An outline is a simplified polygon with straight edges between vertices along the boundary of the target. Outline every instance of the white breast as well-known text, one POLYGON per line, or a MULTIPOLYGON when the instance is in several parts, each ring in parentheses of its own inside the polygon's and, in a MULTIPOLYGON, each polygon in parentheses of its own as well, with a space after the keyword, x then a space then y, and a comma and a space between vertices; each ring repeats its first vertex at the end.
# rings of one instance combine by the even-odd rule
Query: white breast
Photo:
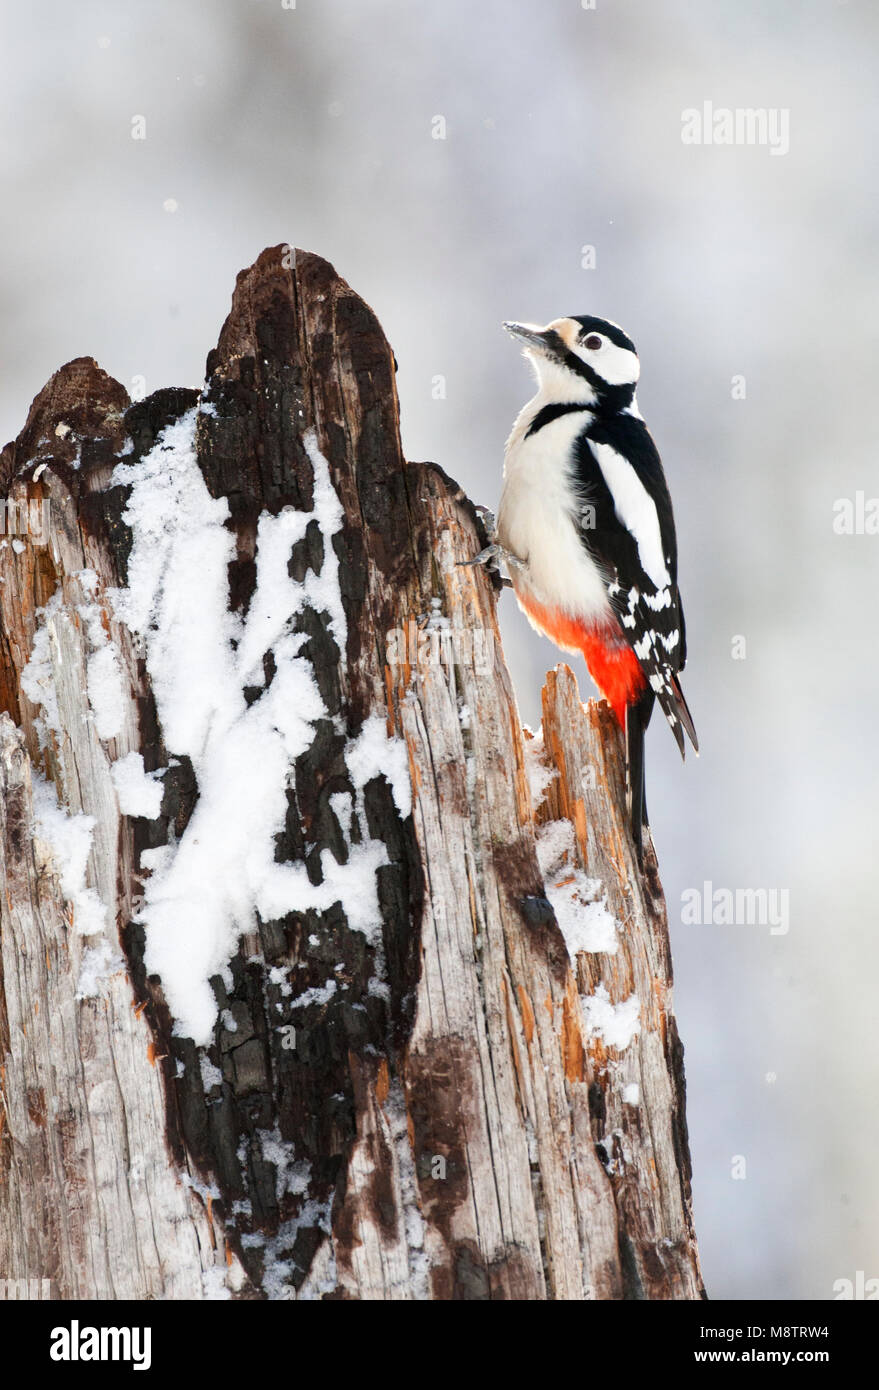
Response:
POLYGON ((537 603, 594 621, 612 616, 603 577, 588 554, 580 535, 580 502, 575 493, 570 465, 573 443, 588 421, 588 412, 572 412, 559 417, 526 439, 525 434, 536 412, 534 400, 523 409, 510 435, 505 453, 504 482, 498 513, 498 538, 504 547, 527 563, 524 571, 510 571, 516 588, 526 590, 537 603))

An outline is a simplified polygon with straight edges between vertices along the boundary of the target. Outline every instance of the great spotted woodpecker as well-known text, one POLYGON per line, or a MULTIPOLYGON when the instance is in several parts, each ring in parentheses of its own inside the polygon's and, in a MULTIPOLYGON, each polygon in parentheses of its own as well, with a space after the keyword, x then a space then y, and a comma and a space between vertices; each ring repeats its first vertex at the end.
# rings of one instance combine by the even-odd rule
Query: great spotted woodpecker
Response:
POLYGON ((628 802, 637 857, 642 861, 642 827, 647 825, 644 774, 644 734, 657 699, 684 755, 684 730, 698 752, 695 728, 678 680, 687 658, 684 619, 677 583, 677 550, 671 501, 658 452, 636 405, 635 390, 641 368, 633 343, 617 325, 594 316, 560 318, 543 327, 509 322, 503 326, 523 345, 537 376, 538 391, 520 412, 506 445, 503 488, 497 520, 496 541, 479 559, 500 554, 506 561, 518 603, 534 626, 565 650, 581 652, 596 686, 609 702, 626 736, 628 802))

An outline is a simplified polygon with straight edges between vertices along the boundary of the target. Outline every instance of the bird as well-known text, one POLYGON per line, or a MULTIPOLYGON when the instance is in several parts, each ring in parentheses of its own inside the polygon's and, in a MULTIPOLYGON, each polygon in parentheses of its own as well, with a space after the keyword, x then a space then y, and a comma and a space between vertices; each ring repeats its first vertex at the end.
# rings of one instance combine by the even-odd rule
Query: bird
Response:
POLYGON ((505 446, 503 484, 496 522, 491 517, 490 544, 472 563, 505 562, 518 604, 534 627, 565 651, 582 653, 593 681, 609 703, 625 737, 627 806, 638 864, 643 866, 643 831, 648 825, 645 791, 644 734, 657 701, 684 757, 686 734, 698 754, 696 730, 679 681, 686 659, 685 621, 677 581, 677 544, 671 500, 659 453, 638 408, 635 394, 641 368, 633 340, 614 322, 586 314, 556 319, 544 326, 507 321, 503 326, 522 345, 537 378, 537 391, 519 413, 505 446))

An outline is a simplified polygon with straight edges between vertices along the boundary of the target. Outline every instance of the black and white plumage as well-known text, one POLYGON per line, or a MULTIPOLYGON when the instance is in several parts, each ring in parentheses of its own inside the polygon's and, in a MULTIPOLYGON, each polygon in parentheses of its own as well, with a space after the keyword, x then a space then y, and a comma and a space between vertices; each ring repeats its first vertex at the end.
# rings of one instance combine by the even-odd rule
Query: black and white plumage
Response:
POLYGON ((640 859, 642 826, 647 823, 644 793, 643 739, 655 700, 659 703, 684 754, 684 731, 698 749, 695 729, 678 680, 686 659, 685 623, 677 583, 677 548, 671 502, 659 454, 636 406, 635 391, 640 369, 634 344, 617 325, 594 316, 557 319, 545 327, 508 323, 504 327, 523 344, 537 376, 538 390, 517 418, 506 446, 503 490, 497 520, 498 547, 507 557, 516 598, 534 626, 565 649, 581 651, 598 687, 611 704, 626 734, 628 783, 633 835, 640 859))

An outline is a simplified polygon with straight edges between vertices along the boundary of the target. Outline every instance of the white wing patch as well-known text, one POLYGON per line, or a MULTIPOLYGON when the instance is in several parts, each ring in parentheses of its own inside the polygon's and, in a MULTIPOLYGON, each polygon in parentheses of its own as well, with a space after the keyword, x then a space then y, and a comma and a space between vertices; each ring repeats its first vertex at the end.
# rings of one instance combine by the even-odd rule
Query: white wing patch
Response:
POLYGON ((656 506, 631 464, 611 446, 590 440, 590 445, 613 499, 617 517, 630 533, 636 542, 642 567, 658 591, 666 590, 671 582, 663 553, 661 532, 656 506))
POLYGON ((661 643, 667 653, 671 653, 678 644, 680 636, 678 629, 666 636, 653 630, 646 630, 641 639, 632 644, 635 653, 642 662, 647 660, 653 654, 658 654, 659 650, 657 643, 661 643))

